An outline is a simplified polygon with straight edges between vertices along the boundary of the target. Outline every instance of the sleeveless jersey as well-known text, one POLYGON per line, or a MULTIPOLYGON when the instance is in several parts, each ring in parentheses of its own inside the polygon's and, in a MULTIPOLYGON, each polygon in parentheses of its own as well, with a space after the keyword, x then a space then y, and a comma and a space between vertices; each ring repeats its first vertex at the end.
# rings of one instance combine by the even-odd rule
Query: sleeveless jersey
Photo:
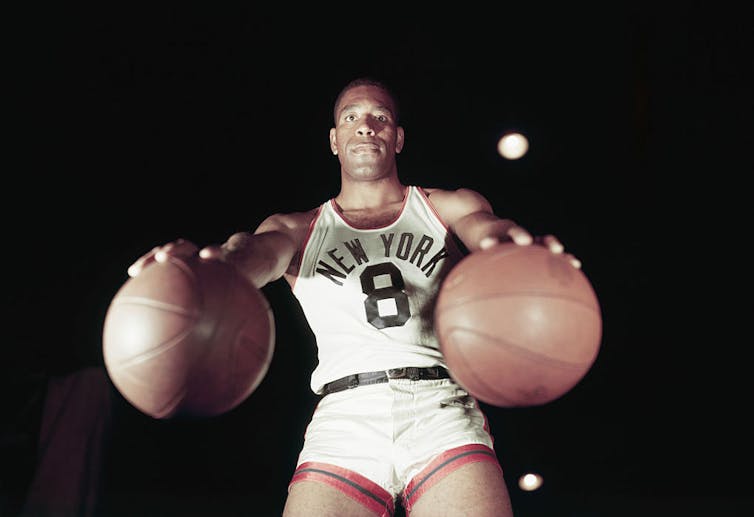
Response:
POLYGON ((299 272, 292 289, 307 319, 318 345, 318 363, 311 375, 311 390, 320 394, 325 383, 356 373, 411 366, 445 366, 433 328, 433 315, 435 299, 442 280, 448 272, 463 256, 446 225, 441 221, 422 189, 409 185, 400 213, 393 222, 382 227, 359 228, 347 222, 337 210, 334 198, 322 204, 313 220, 302 248, 299 272))

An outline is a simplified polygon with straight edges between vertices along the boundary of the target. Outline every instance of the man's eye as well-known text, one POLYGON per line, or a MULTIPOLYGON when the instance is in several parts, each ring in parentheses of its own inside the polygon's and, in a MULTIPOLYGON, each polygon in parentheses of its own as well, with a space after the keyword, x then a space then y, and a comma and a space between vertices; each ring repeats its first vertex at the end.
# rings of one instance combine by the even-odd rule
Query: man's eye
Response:
POLYGON ((387 116, 383 115, 379 115, 375 118, 381 122, 387 122, 388 119, 387 116))
POLYGON ((352 115, 346 115, 344 118, 344 120, 349 122, 354 121, 356 117, 355 116, 355 115, 350 114, 352 115))

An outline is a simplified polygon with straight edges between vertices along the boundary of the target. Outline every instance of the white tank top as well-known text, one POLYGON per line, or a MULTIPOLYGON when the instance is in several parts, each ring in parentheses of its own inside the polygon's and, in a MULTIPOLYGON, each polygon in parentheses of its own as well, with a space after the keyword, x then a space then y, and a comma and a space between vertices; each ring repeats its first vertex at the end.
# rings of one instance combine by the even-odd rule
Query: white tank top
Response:
POLYGON ((292 290, 300 304, 316 339, 318 348, 318 363, 311 376, 311 390, 320 394, 325 383, 356 373, 410 366, 446 366, 433 330, 434 301, 442 279, 463 256, 446 225, 441 221, 423 191, 419 187, 410 186, 399 215, 392 223, 377 228, 357 228, 347 222, 337 210, 333 199, 322 204, 312 223, 302 248, 300 268, 292 290))

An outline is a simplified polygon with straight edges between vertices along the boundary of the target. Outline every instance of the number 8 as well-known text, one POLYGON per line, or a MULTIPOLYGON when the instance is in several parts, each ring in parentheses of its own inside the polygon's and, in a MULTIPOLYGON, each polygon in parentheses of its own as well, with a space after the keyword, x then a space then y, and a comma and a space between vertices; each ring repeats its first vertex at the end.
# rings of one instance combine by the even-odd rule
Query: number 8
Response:
POLYGON ((402 275, 398 267, 389 262, 367 266, 360 276, 362 291, 367 297, 364 302, 367 320, 370 324, 379 329, 398 326, 402 326, 411 317, 407 294, 403 290, 405 285, 402 275), (397 310, 397 315, 380 316, 379 312, 378 301, 392 298, 395 302, 397 310), (374 278, 380 275, 389 275, 391 279, 391 286, 376 288, 374 278))

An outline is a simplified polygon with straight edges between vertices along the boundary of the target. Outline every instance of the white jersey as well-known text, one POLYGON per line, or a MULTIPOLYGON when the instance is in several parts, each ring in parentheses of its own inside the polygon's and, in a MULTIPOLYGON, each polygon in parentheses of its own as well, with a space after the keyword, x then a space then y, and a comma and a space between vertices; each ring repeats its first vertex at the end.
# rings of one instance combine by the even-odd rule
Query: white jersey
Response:
POLYGON ((311 389, 319 394, 324 384, 350 374, 410 366, 446 366, 433 327, 434 302, 441 282, 447 273, 463 256, 446 225, 441 221, 423 191, 418 187, 410 186, 399 215, 392 223, 377 228, 358 228, 348 223, 337 210, 333 199, 322 204, 312 223, 302 249, 299 271, 292 290, 299 302, 317 341, 318 349, 318 363, 311 376, 311 389))

